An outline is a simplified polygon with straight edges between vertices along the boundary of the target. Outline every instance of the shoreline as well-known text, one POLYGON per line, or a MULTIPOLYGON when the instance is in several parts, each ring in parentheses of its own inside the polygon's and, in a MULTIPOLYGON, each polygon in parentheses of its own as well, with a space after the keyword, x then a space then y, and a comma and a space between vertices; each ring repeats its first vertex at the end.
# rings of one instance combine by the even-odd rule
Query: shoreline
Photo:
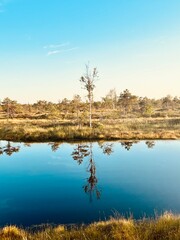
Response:
POLYGON ((31 143, 29 144, 38 143, 71 143, 96 142, 101 142, 99 141, 106 142, 115 142, 119 141, 126 142, 146 141, 179 141, 180 139, 180 138, 173 137, 171 138, 155 138, 151 137, 153 138, 106 138, 83 138, 75 139, 77 138, 71 139, 73 138, 65 139, 55 139, 57 140, 49 139, 49 138, 44 140, 36 139, 32 140, 32 137, 30 141, 26 138, 22 139, 4 138, 0 138, 0 141, 4 141, 18 143, 31 143))
POLYGON ((75 239, 79 240, 83 239, 96 240, 105 240, 109 239, 114 240, 133 240, 131 239, 138 240, 161 239, 162 240, 176 240, 180 239, 180 215, 176 215, 168 212, 166 212, 160 216, 156 216, 153 218, 143 218, 139 220, 136 220, 132 218, 128 218, 118 217, 114 218, 112 217, 108 220, 104 221, 100 221, 88 224, 78 225, 75 224, 71 226, 63 225, 41 225, 41 228, 34 230, 30 227, 25 228, 21 228, 14 226, 7 226, 0 228, 0 236, 1 240, 20 240, 24 239, 29 240, 55 240, 75 239))

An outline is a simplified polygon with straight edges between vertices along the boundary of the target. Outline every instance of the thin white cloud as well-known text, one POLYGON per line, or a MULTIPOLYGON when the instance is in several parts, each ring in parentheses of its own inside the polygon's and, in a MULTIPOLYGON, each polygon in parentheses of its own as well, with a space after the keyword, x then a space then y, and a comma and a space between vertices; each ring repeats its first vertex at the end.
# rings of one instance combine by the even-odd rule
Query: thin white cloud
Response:
POLYGON ((53 55, 59 53, 63 51, 60 50, 56 50, 52 51, 49 51, 47 54, 47 56, 53 55))
POLYGON ((78 49, 78 47, 74 47, 72 48, 59 50, 49 51, 47 54, 47 56, 58 54, 65 52, 68 52, 78 49))
POLYGON ((70 48, 69 44, 70 46, 70 43, 68 42, 63 42, 65 43, 57 44, 52 44, 44 46, 43 48, 47 50, 47 54, 45 55, 49 56, 62 53, 67 52, 68 52, 78 49, 78 47, 72 47, 70 48), (69 48, 68 47, 69 45, 69 48))
POLYGON ((55 45, 53 44, 42 47, 45 49, 48 49, 55 48, 53 49, 57 48, 61 48, 69 45, 71 43, 68 42, 64 42, 66 43, 58 44, 55 45))

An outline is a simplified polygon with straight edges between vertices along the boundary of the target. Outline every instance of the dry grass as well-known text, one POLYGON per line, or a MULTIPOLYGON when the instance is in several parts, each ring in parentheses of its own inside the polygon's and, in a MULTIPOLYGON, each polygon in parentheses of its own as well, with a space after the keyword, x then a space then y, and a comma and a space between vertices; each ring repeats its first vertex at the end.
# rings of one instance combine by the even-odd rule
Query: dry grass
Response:
POLYGON ((136 221, 132 219, 123 219, 125 218, 115 219, 113 218, 107 221, 102 222, 98 222, 85 226, 87 225, 67 227, 61 225, 56 227, 48 226, 41 230, 34 232, 27 230, 26 231, 13 226, 6 227, 0 230, 0 239, 3 240, 67 240, 180 240, 180 216, 174 215, 170 213, 166 213, 161 216, 154 219, 144 219, 136 221))
POLYGON ((13 239, 14 240, 25 240, 27 239, 27 235, 28 235, 25 231, 21 229, 16 227, 17 226, 8 226, 4 227, 2 230, 1 228, 0 235, 1 238, 0 239, 5 240, 9 240, 13 239))
POLYGON ((83 140, 90 139, 97 140, 102 139, 106 140, 113 139, 131 139, 135 140, 146 139, 180 139, 180 118, 149 118, 151 119, 143 118, 135 118, 137 119, 112 120, 114 119, 100 121, 94 120, 93 123, 93 128, 91 129, 86 125, 79 127, 72 121, 64 120, 66 121, 55 120, 57 121, 49 120, 33 120, 27 119, 4 120, 0 120, 0 139, 6 140, 17 141, 49 141, 72 140, 83 140))

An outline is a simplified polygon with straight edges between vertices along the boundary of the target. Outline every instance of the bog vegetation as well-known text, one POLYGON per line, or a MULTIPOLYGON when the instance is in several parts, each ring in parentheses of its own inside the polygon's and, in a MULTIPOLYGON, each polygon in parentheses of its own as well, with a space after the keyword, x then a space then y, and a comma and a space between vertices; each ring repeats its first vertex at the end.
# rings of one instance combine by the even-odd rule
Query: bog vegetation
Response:
POLYGON ((180 139, 180 98, 168 96, 160 99, 150 99, 146 97, 139 97, 131 93, 126 89, 118 95, 113 88, 106 96, 102 97, 101 101, 92 101, 92 93, 88 92, 89 98, 84 102, 79 95, 75 95, 72 100, 67 99, 63 99, 57 103, 49 102, 44 100, 40 100, 32 104, 21 104, 14 100, 6 98, 0 102, 0 139, 23 141, 46 141, 92 139, 180 139))
POLYGON ((61 225, 57 226, 42 226, 38 229, 28 229, 26 230, 18 228, 14 226, 7 226, 1 229, 0 230, 0 240, 50 240, 48 239, 56 240, 101 240, 162 240, 180 240, 180 217, 174 215, 170 213, 164 213, 163 215, 154 219, 144 219, 137 221, 132 219, 118 218, 113 218, 107 221, 94 223, 89 225, 79 226, 65 226, 61 225))

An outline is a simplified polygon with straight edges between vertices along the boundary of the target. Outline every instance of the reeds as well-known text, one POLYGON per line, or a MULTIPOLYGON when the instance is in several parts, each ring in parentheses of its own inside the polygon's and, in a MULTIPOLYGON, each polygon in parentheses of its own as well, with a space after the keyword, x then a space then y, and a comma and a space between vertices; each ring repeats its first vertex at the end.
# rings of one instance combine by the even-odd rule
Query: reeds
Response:
POLYGON ((88 225, 74 226, 68 227, 60 225, 55 227, 51 226, 44 227, 42 230, 34 231, 26 230, 22 229, 12 226, 8 226, 0 229, 0 239, 3 240, 67 240, 180 240, 180 216, 174 215, 170 213, 164 213, 163 215, 152 219, 145 219, 137 220, 121 218, 112 218, 107 221, 96 222, 88 225))

